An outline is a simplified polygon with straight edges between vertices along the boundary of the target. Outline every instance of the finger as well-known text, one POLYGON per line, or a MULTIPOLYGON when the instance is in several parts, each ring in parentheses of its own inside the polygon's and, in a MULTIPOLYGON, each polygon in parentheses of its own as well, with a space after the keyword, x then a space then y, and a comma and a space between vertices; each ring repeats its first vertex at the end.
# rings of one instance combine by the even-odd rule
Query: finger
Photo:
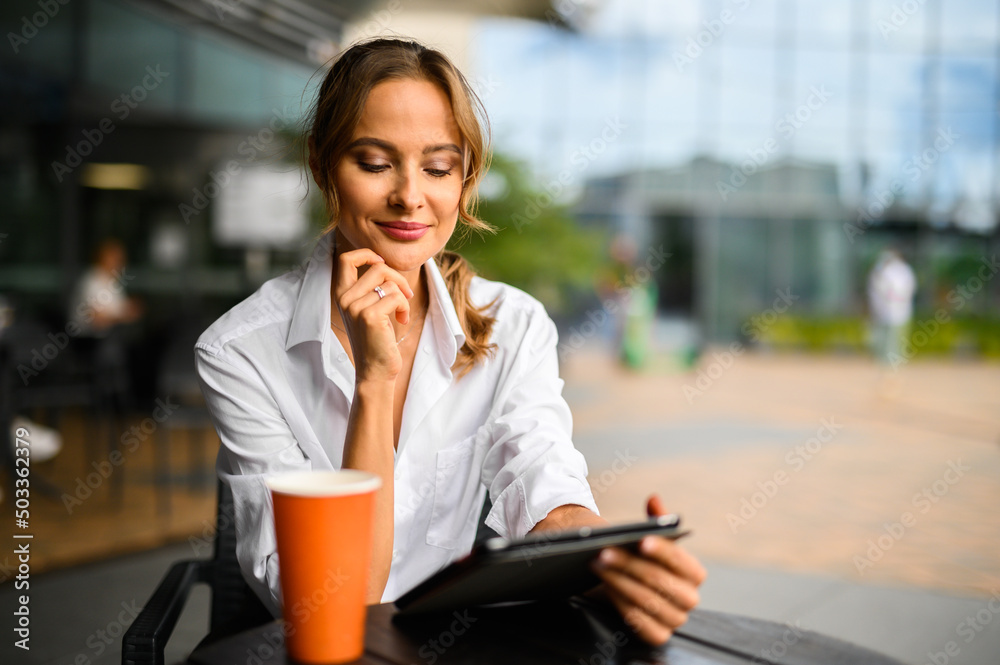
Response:
POLYGON ((383 282, 379 285, 385 296, 380 296, 374 289, 361 292, 357 286, 344 296, 345 301, 353 296, 358 296, 346 306, 346 311, 350 317, 356 320, 364 318, 368 326, 383 320, 387 317, 393 316, 404 326, 409 320, 409 303, 406 297, 394 282, 383 282))
POLYGON ((373 251, 367 248, 363 248, 339 254, 337 262, 337 290, 342 294, 351 288, 358 280, 358 268, 367 265, 384 264, 384 259, 373 251))
POLYGON ((700 586, 707 577, 707 572, 698 560, 675 542, 669 539, 657 536, 648 536, 641 541, 639 549, 642 556, 658 563, 682 578, 690 581, 696 586, 700 586))
POLYGON ((617 548, 608 548, 601 553, 598 563, 615 572, 629 576, 637 583, 668 600, 682 610, 686 611, 694 608, 700 600, 696 585, 690 580, 676 574, 656 560, 650 560, 640 556, 635 556, 617 548))
POLYGON ((623 599, 632 606, 639 609, 644 613, 671 630, 686 623, 688 610, 677 606, 647 586, 629 576, 614 570, 605 570, 601 577, 609 589, 621 595, 623 599))
POLYGON ((390 291, 388 284, 385 289, 386 294, 384 298, 380 298, 377 294, 373 293, 374 300, 359 312, 358 318, 364 322, 366 326, 373 329, 383 325, 395 334, 389 318, 395 316, 402 325, 408 320, 409 304, 404 295, 397 290, 390 291))
POLYGON ((651 494, 647 502, 647 515, 651 517, 656 517, 669 514, 663 503, 661 497, 657 494, 651 494))
POLYGON ((408 324, 410 320, 410 304, 407 298, 412 296, 412 291, 409 291, 410 296, 406 295, 395 282, 384 282, 379 285, 385 297, 380 297, 373 288, 372 292, 378 300, 375 305, 376 311, 385 313, 385 316, 394 316, 397 321, 402 325, 408 324))
POLYGON ((645 611, 642 606, 636 604, 627 596, 615 587, 606 584, 607 595, 630 629, 644 641, 655 646, 661 645, 669 639, 673 632, 672 628, 664 624, 651 614, 645 611))
POLYGON ((351 292, 360 293, 366 291, 374 292, 375 286, 382 286, 387 282, 395 284, 406 298, 413 298, 413 292, 406 278, 398 272, 383 263, 374 265, 367 270, 363 275, 359 276, 353 285, 345 291, 345 295, 351 292))
MULTIPOLYGON (((404 301, 413 297, 413 292, 405 278, 396 271, 383 264, 377 264, 370 268, 364 275, 360 277, 347 290, 340 290, 338 284, 338 304, 342 311, 351 311, 355 317, 360 312, 361 308, 369 306, 373 301, 373 297, 381 300, 375 287, 380 288, 387 297, 393 291, 400 293, 403 297, 404 301)), ((409 306, 397 308, 395 317, 403 326, 409 322, 409 306)))

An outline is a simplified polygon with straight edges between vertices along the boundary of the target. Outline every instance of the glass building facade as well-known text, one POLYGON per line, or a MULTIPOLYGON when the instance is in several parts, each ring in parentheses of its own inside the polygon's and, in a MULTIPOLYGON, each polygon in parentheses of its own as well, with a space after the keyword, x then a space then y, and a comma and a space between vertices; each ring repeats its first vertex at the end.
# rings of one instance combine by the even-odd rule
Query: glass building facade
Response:
POLYGON ((332 17, 314 29, 329 40, 302 45, 298 54, 262 42, 250 29, 237 26, 238 3, 199 3, 220 15, 207 17, 176 11, 175 2, 113 0, 3 2, 0 21, 5 37, 0 53, 0 189, 6 202, 0 244, 0 293, 15 294, 21 306, 57 309, 101 238, 113 236, 124 242, 137 277, 129 287, 143 293, 243 294, 241 254, 214 243, 210 212, 204 214, 199 198, 224 176, 223 165, 233 158, 243 167, 265 164, 284 165, 293 161, 285 149, 309 103, 318 63, 330 55, 341 22, 332 17), (179 263, 162 247, 181 241, 179 263))
MULTIPOLYGON (((900 247, 919 274, 918 307, 933 310, 974 265, 998 251, 997 214, 1000 209, 1000 71, 1000 4, 994 0, 851 0, 823 4, 801 0, 710 0, 700 1, 610 0, 604 3, 567 3, 574 32, 551 25, 486 20, 477 43, 477 76, 494 82, 484 100, 492 118, 497 149, 520 158, 537 170, 540 184, 563 180, 562 201, 576 202, 581 220, 631 235, 645 245, 665 243, 678 257, 659 274, 662 309, 695 317, 712 340, 734 339, 746 319, 768 307, 782 288, 799 294, 795 312, 804 315, 857 315, 863 310, 864 276, 879 250, 890 244, 900 247)), ((968 305, 982 315, 997 309, 999 289, 993 281, 968 305)))

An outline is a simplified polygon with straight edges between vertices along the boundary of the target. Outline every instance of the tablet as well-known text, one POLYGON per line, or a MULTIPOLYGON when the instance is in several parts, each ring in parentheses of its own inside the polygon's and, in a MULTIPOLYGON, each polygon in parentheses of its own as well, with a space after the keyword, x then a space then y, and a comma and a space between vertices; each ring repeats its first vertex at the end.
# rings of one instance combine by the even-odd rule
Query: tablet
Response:
POLYGON ((680 518, 676 515, 666 515, 638 523, 598 528, 585 527, 575 530, 530 535, 520 540, 491 538, 476 546, 467 556, 452 563, 398 599, 395 603, 401 614, 412 615, 507 603, 570 597, 598 585, 601 581, 589 566, 603 547, 616 546, 636 551, 642 538, 651 534, 676 539, 688 533, 680 529, 680 518))

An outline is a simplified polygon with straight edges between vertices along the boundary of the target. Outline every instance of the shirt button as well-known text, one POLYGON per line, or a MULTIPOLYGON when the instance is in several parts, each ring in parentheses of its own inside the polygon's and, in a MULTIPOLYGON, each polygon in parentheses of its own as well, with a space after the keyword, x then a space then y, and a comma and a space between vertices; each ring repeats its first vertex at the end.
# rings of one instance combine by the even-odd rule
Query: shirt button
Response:
POLYGON ((341 352, 343 353, 338 354, 337 359, 338 361, 342 363, 346 361, 347 361, 347 357, 346 353, 341 352))
POLYGON ((430 354, 431 353, 431 349, 429 346, 425 346, 422 351, 426 354, 430 354))
POLYGON ((398 551, 394 549, 392 552, 392 562, 394 562, 395 563, 398 559, 398 551))

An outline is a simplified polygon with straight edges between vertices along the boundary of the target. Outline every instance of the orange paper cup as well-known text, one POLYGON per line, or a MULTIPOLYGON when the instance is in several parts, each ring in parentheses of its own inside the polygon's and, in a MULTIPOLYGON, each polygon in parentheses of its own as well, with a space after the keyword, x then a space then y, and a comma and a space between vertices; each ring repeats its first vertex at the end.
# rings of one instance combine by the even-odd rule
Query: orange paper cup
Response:
POLYGON ((266 481, 272 495, 288 655, 297 662, 312 664, 344 663, 359 659, 363 652, 366 615, 366 596, 372 547, 375 492, 381 487, 381 480, 376 474, 354 470, 287 473, 271 477, 266 481))

